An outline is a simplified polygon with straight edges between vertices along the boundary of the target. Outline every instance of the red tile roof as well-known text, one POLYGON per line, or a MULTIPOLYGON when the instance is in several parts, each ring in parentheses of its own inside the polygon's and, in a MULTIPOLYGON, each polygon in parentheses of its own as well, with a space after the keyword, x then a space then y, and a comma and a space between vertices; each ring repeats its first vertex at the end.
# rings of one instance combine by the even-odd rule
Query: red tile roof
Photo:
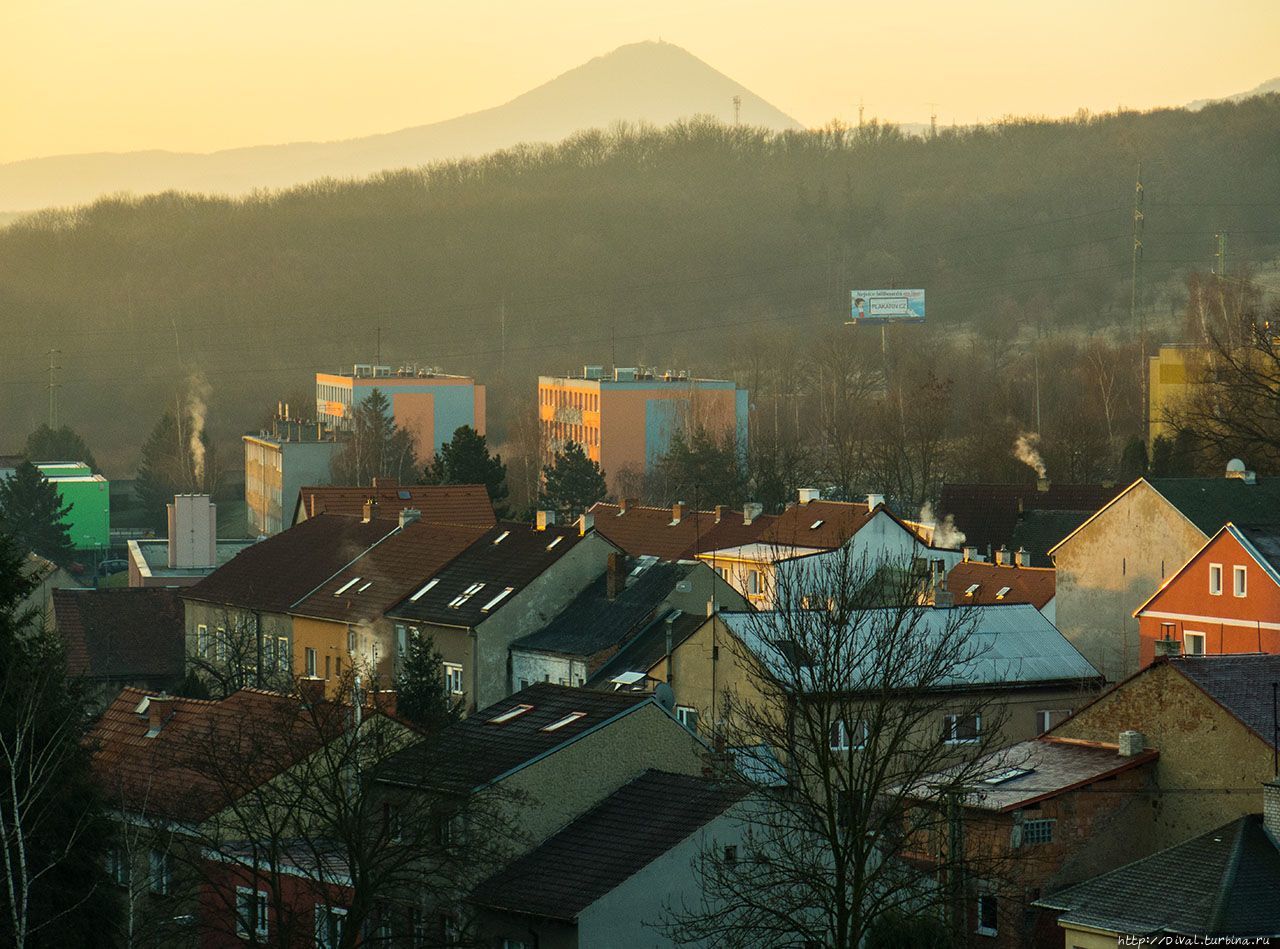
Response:
POLYGON ((59 589, 52 592, 57 629, 64 646, 69 676, 136 680, 181 679, 184 671, 184 628, 182 603, 175 590, 167 588, 128 588, 103 590, 59 589))
POLYGON ((489 527, 497 521, 484 485, 404 485, 378 478, 373 487, 325 486, 309 486, 301 488, 295 512, 295 523, 323 513, 362 516, 366 500, 373 499, 376 503, 375 517, 396 519, 401 509, 410 508, 420 511, 422 521, 489 527))
POLYGON ((785 512, 777 517, 761 538, 763 542, 781 546, 793 546, 832 549, 840 547, 871 519, 875 511, 865 503, 815 500, 789 506, 785 512))
POLYGON ((357 560, 335 574, 309 596, 291 608, 290 613, 352 623, 373 620, 414 592, 428 579, 487 533, 484 527, 416 522, 387 536, 357 560))
POLYGON ((663 560, 692 559, 697 553, 749 544, 760 540, 762 534, 775 519, 770 515, 757 515, 750 524, 745 524, 742 510, 720 507, 719 512, 684 509, 678 522, 674 520, 672 507, 661 508, 628 504, 625 511, 618 505, 599 502, 590 509, 596 531, 631 556, 653 556, 663 560))
POLYGON ((87 737, 94 775, 110 807, 145 816, 200 822, 223 810, 239 797, 285 770, 322 745, 323 736, 337 734, 346 720, 345 710, 333 703, 306 710, 296 698, 249 688, 218 701, 171 697, 172 711, 151 738, 151 708, 137 712, 148 692, 128 687, 104 711, 87 737))
POLYGON ((181 591, 182 598, 269 612, 283 613, 376 543, 398 528, 397 520, 376 520, 364 523, 360 518, 327 514, 313 518, 247 548, 198 583, 181 591))
POLYGON ((1042 610, 1055 596, 1056 570, 1052 568, 999 565, 987 562, 968 561, 956 564, 947 575, 947 588, 952 594, 957 605, 1030 604, 1042 610), (976 589, 969 595, 968 590, 976 585, 976 589), (1007 590, 1002 597, 998 595, 1001 590, 1007 590))

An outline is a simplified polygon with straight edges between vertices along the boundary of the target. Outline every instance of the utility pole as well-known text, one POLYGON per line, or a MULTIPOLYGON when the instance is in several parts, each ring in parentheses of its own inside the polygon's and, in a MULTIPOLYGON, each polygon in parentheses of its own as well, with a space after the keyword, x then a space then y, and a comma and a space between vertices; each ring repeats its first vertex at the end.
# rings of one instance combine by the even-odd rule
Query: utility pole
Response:
POLYGON ((1131 325, 1139 323, 1140 349, 1141 411, 1144 423, 1144 433, 1149 439, 1150 431, 1149 380, 1149 369, 1147 353, 1147 339, 1145 314, 1139 319, 1137 305, 1137 294, 1139 275, 1139 266, 1142 255, 1144 219, 1143 207, 1144 191, 1141 176, 1141 163, 1139 160, 1135 185, 1132 226, 1131 273, 1131 300, 1130 309, 1131 325))
POLYGON ((732 99, 734 110, 734 124, 735 126, 740 124, 741 95, 734 95, 732 99))
POLYGON ((61 354, 60 350, 50 348, 48 352, 49 360, 49 381, 47 385, 49 392, 49 427, 55 430, 58 426, 56 390, 62 385, 55 381, 55 372, 61 370, 61 366, 55 364, 55 357, 61 354))

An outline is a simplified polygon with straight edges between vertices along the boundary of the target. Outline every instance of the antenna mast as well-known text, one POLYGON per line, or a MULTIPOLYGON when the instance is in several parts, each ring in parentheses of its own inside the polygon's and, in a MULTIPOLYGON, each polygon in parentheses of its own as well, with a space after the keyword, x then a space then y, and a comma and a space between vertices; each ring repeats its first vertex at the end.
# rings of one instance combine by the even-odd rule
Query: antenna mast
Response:
POLYGON ((1135 185, 1132 224, 1131 277, 1131 300, 1130 309, 1131 325, 1138 323, 1140 342, 1140 360, 1141 404, 1147 437, 1150 438, 1149 369, 1147 351, 1147 335, 1145 313, 1139 318, 1137 304, 1137 292, 1139 276, 1139 265, 1142 257, 1144 218, 1143 208, 1144 192, 1141 175, 1141 162, 1139 160, 1135 185))
POLYGON ((56 390, 61 387, 61 383, 55 382, 55 372, 61 370, 61 366, 55 364, 55 357, 61 354, 60 350, 50 348, 48 352, 49 360, 49 365, 48 369, 49 379, 47 386, 49 393, 49 425, 50 429, 56 429, 58 425, 56 390))
POLYGON ((734 110, 734 124, 735 126, 740 124, 741 95, 734 95, 732 99, 734 110))

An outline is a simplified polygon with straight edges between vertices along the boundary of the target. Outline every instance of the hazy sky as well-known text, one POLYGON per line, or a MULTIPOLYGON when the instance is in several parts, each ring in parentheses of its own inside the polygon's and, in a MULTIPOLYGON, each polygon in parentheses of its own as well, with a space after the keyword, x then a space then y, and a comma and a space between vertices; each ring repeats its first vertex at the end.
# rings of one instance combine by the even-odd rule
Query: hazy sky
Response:
POLYGON ((621 44, 659 37, 684 47, 807 125, 854 116, 861 97, 869 115, 926 122, 932 100, 943 124, 1027 113, 1051 115, 1170 104, 1243 91, 1280 74, 1280 0, 905 0, 821 2, 817 0, 647 0, 627 3, 584 0, 0 0, 0 161, 62 153, 150 148, 203 151, 243 145, 349 137, 421 124, 495 105, 621 44))

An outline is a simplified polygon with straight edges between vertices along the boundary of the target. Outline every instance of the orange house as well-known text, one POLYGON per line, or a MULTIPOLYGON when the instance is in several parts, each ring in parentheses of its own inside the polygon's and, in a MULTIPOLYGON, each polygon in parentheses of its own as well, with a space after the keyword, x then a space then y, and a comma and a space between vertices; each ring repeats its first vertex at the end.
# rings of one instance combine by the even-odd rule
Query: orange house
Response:
POLYGON ((1141 666, 1150 665, 1158 651, 1165 655, 1177 651, 1187 655, 1257 653, 1280 654, 1280 528, 1238 527, 1229 522, 1146 602, 1132 614, 1139 620, 1141 666))

